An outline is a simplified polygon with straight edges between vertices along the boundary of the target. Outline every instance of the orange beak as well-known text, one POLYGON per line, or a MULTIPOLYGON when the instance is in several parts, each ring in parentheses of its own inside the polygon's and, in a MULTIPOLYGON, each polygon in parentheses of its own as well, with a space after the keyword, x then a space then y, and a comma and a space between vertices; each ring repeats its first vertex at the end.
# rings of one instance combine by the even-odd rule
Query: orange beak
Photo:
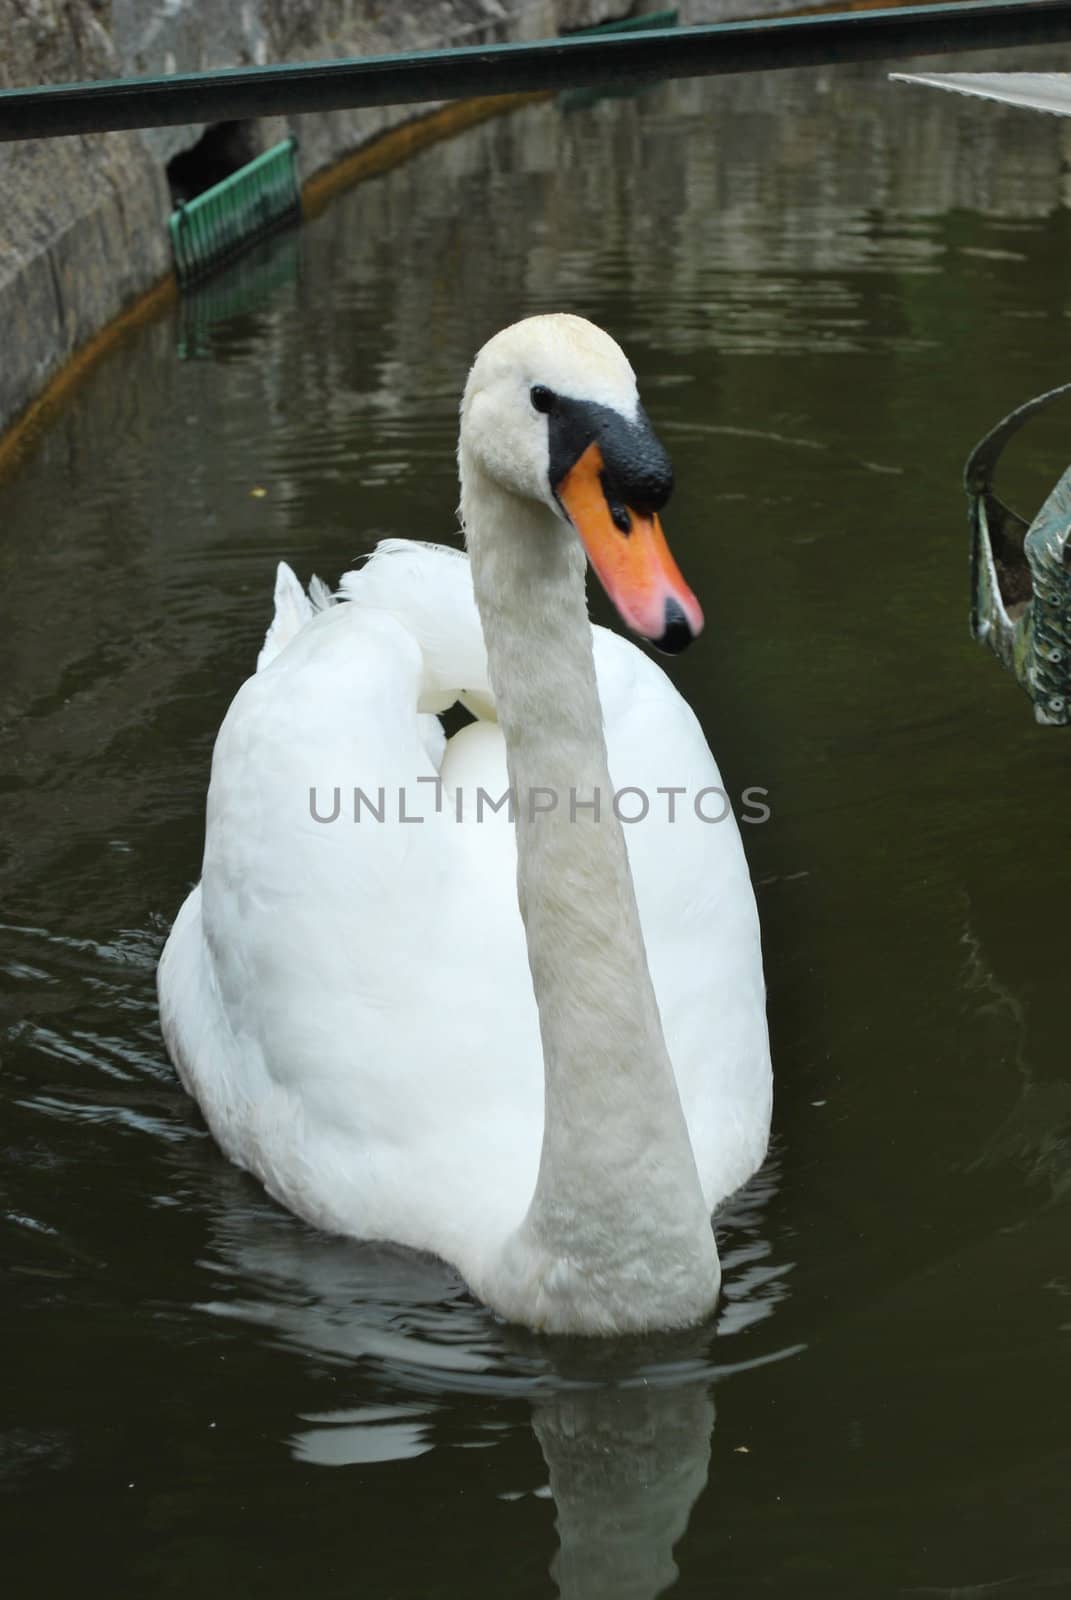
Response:
POLYGON ((643 514, 613 502, 608 495, 604 459, 597 441, 587 447, 558 486, 558 498, 577 531, 593 567, 613 605, 630 628, 663 650, 674 654, 687 646, 702 630, 704 621, 700 605, 684 580, 668 548, 657 513, 643 514))

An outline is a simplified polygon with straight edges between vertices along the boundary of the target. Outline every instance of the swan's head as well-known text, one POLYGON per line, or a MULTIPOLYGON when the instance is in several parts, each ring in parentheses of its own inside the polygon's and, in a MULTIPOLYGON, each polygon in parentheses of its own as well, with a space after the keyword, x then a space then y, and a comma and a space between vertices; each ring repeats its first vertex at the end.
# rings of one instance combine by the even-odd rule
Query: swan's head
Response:
POLYGON ((641 405, 634 372, 618 344, 596 325, 573 315, 555 314, 530 317, 499 332, 480 351, 471 370, 462 403, 460 450, 463 473, 467 456, 504 489, 525 499, 541 501, 578 535, 603 586, 628 627, 666 652, 682 651, 703 628, 702 611, 669 552, 658 516, 673 488, 671 464, 641 405))

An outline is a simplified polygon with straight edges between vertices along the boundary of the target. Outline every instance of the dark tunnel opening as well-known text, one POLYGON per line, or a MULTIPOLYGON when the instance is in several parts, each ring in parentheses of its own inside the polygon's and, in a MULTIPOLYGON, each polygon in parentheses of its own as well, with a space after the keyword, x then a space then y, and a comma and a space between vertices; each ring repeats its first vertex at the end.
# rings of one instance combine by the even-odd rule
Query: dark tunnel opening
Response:
POLYGON ((174 156, 166 168, 173 205, 191 200, 242 167, 259 152, 253 124, 247 121, 226 121, 208 126, 196 143, 174 156))

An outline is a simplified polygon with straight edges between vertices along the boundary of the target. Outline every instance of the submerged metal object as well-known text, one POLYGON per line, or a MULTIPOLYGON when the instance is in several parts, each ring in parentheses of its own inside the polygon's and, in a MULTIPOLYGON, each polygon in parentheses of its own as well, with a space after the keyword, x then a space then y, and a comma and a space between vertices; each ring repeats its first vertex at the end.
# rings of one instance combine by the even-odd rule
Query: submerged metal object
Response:
POLYGON ((1033 702, 1037 722, 1047 725, 1071 724, 1071 467, 1064 473, 1031 523, 1007 507, 993 491, 994 470, 1007 443, 1028 419, 1057 399, 1071 395, 1071 383, 1034 398, 1008 415, 975 447, 964 468, 972 536, 971 570, 972 574, 971 626, 974 637, 987 644, 1017 679, 1033 702))

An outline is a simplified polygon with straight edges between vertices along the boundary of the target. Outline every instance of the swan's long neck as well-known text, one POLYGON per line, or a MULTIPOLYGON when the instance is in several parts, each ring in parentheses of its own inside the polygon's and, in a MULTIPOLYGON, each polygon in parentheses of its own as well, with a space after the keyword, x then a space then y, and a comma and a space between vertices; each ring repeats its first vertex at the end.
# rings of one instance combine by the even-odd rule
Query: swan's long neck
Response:
POLYGON ((516 803, 519 897, 540 1021, 545 1071, 545 1126, 539 1174, 529 1213, 483 1293, 504 1313, 562 1331, 606 1331, 695 1321, 710 1309, 719 1288, 716 1252, 650 977, 622 827, 615 817, 585 594, 585 559, 577 538, 548 510, 504 491, 462 453, 462 508, 489 665, 516 803))

